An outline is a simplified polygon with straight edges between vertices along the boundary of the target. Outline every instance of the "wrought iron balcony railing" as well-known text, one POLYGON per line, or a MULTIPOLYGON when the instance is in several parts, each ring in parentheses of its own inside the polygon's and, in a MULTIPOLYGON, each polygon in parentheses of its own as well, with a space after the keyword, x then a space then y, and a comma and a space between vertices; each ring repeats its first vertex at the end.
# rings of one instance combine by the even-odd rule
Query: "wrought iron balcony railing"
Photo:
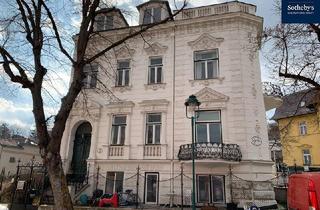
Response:
MULTIPOLYGON (((241 161, 242 156, 239 145, 235 144, 229 144, 207 143, 195 143, 195 146, 194 151, 195 149, 194 158, 197 159, 220 159, 230 161, 241 161)), ((181 145, 180 148, 179 152, 178 157, 180 160, 191 160, 192 158, 192 144, 187 144, 185 145, 181 145)))

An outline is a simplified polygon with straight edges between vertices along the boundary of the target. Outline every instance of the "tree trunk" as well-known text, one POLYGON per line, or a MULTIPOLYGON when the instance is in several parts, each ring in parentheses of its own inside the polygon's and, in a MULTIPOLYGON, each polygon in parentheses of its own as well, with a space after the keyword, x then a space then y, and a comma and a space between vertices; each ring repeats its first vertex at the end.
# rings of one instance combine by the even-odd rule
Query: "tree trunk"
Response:
POLYGON ((57 210, 73 210, 73 206, 69 191, 67 184, 66 177, 63 170, 62 165, 62 163, 60 155, 53 155, 47 159, 46 164, 49 176, 52 189, 54 197, 54 209, 57 210))

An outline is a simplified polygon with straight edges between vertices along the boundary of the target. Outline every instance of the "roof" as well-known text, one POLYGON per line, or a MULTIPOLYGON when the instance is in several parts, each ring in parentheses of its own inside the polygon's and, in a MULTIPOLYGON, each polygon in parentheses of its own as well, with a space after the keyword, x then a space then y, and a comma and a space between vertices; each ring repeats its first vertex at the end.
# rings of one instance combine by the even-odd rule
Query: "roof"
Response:
POLYGON ((168 10, 170 17, 172 17, 172 12, 168 1, 166 0, 150 0, 137 6, 137 9, 140 10, 140 8, 150 3, 158 3, 165 4, 168 10))
POLYGON ((23 149, 22 145, 20 145, 20 143, 18 141, 10 139, 0 139, 0 145, 4 147, 17 147, 15 148, 23 149))
POLYGON ((274 115, 271 119, 277 120, 290 117, 314 113, 316 112, 316 109, 314 109, 314 105, 319 102, 320 91, 315 89, 309 89, 301 91, 292 94, 286 95, 282 98, 283 102, 281 106, 277 108, 274 115), (300 103, 304 101, 304 105, 300 103))
POLYGON ((12 139, 0 139, 0 145, 4 147, 10 147, 14 148, 23 149, 24 146, 36 146, 38 145, 34 142, 28 139, 26 139, 23 141, 12 139))

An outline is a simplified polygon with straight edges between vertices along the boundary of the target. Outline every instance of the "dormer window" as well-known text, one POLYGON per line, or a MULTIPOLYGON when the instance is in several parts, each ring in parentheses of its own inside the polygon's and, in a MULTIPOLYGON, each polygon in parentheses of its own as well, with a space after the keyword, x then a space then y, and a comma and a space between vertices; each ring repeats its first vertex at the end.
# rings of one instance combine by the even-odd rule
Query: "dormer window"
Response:
POLYGON ((96 25, 97 31, 109 30, 114 28, 113 20, 113 16, 101 15, 99 16, 97 16, 96 21, 96 25))
POLYGON ((143 24, 150 24, 158 22, 162 21, 161 20, 161 8, 159 7, 155 8, 148 8, 144 10, 144 15, 143 24))

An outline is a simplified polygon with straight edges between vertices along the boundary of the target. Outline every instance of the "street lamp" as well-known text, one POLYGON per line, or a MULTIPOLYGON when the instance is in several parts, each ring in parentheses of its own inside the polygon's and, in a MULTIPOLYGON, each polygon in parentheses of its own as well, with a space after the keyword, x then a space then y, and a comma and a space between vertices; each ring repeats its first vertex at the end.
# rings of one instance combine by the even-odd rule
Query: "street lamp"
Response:
POLYGON ((195 112, 199 110, 200 103, 201 104, 198 100, 195 95, 190 95, 188 99, 187 99, 185 103, 186 111, 186 117, 189 119, 191 119, 192 137, 192 210, 196 210, 195 201, 195 134, 194 129, 195 119, 198 118, 198 114, 195 112), (188 116, 188 108, 191 113, 191 116, 188 116))

